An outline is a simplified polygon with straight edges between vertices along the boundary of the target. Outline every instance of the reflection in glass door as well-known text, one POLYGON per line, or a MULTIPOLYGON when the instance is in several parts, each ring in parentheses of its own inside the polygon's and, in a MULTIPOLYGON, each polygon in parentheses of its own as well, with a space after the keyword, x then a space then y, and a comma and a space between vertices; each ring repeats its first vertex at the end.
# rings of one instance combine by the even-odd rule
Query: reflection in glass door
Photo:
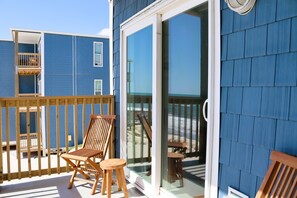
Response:
POLYGON ((162 144, 162 180, 162 187, 171 192, 178 197, 194 197, 203 195, 204 191, 205 166, 206 144, 206 123, 202 116, 202 105, 207 97, 207 87, 208 47, 208 17, 207 3, 173 17, 163 22, 162 27, 163 64, 162 83, 162 135, 163 139, 162 144), (179 148, 181 144, 186 145, 186 150, 179 148))
POLYGON ((138 31, 127 37, 127 53, 126 62, 127 80, 126 84, 127 90, 127 124, 126 128, 127 134, 126 133, 127 157, 128 167, 130 170, 135 172, 144 179, 150 183, 151 167, 151 141, 139 119, 140 115, 144 116, 151 126, 152 98, 152 26, 149 26, 139 31, 138 31))

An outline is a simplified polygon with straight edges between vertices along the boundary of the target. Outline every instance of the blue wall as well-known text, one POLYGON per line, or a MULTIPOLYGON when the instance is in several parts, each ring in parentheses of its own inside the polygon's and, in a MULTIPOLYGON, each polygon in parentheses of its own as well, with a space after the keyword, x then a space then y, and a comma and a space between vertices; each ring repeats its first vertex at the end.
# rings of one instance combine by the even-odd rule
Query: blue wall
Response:
POLYGON ((57 96, 62 95, 66 96, 81 95, 94 95, 94 79, 103 79, 103 94, 109 94, 109 90, 110 84, 109 79, 109 43, 108 39, 87 37, 73 36, 50 34, 45 34, 44 38, 45 46, 44 55, 45 53, 45 74, 44 78, 45 84, 45 96, 57 96), (103 67, 93 67, 93 42, 103 42, 104 49, 103 50, 104 57, 103 58, 103 67))
POLYGON ((228 9, 225 2, 221 0, 222 9, 221 14, 222 61, 221 76, 221 120, 220 143, 220 160, 219 187, 220 197, 226 194, 228 185, 250 196, 254 197, 261 183, 270 163, 269 157, 272 150, 276 150, 297 156, 297 108, 296 104, 297 92, 297 0, 257 0, 255 8, 247 15, 241 16, 228 9))
POLYGON ((37 52, 37 45, 31 44, 24 44, 20 43, 18 47, 20 48, 18 49, 19 53, 33 53, 37 52))
MULTIPOLYGON (((14 43, 11 41, 0 41, 0 94, 0 98, 3 97, 13 97, 15 96, 14 89, 15 91, 14 76, 14 43)), ((11 120, 10 129, 11 133, 10 134, 10 139, 15 140, 16 135, 15 130, 15 122, 14 124, 15 116, 15 112, 13 109, 9 111, 10 122, 11 120)), ((6 141, 6 127, 4 123, 6 122, 3 116, 2 120, 3 126, 0 126, 1 127, 2 127, 3 135, 2 134, 3 141, 6 141)), ((3 109, 2 111, 2 115, 6 115, 5 114, 5 110, 3 109)))
MULTIPOLYGON (((47 96, 65 96, 88 95, 94 95, 94 79, 101 79, 103 83, 103 94, 110 94, 109 55, 109 39, 66 35, 50 34, 45 34, 44 36, 45 72, 44 70, 45 94, 47 96), (103 42, 103 67, 93 67, 93 42, 103 42)), ((51 148, 56 147, 56 122, 55 118, 56 112, 55 108, 51 108, 50 112, 51 126, 51 148)), ((73 137, 74 131, 73 122, 73 112, 71 107, 69 110, 69 134, 73 137)), ((63 147, 64 146, 65 138, 64 123, 60 122, 60 141, 63 147)), ((64 120, 64 107, 60 107, 60 118, 64 120)), ((81 132, 81 125, 78 121, 78 125, 79 135, 81 132)), ((89 115, 91 111, 87 109, 86 115, 89 115)), ((80 135, 79 142, 81 143, 83 138, 80 135)), ((72 139, 71 146, 74 143, 72 139)))
POLYGON ((14 43, 11 41, 0 41, 0 90, 0 97, 13 97, 15 96, 14 89, 15 91, 14 76, 14 43))

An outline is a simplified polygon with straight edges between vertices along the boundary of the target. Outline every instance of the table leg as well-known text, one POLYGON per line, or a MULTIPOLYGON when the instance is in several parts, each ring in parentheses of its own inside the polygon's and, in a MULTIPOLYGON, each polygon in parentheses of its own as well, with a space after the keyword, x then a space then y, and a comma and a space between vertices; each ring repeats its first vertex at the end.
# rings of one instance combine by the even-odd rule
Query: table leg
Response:
POLYGON ((125 177, 124 173, 123 168, 119 168, 121 169, 117 169, 119 170, 119 174, 121 178, 121 186, 124 192, 125 198, 128 198, 128 191, 127 190, 125 177))
POLYGON ((106 172, 107 171, 103 170, 103 177, 101 190, 101 194, 104 195, 106 190, 106 181, 107 183, 106 178, 106 172))
POLYGON ((112 170, 107 170, 107 197, 110 198, 111 198, 111 193, 112 179, 112 170))

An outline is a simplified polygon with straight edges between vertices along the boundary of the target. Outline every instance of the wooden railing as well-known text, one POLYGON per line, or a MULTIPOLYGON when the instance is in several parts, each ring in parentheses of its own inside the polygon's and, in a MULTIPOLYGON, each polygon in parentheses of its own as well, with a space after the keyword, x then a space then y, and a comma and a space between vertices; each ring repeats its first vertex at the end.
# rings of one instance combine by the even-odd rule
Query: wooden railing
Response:
MULTIPOLYGON (((62 160, 60 162, 60 153, 67 152, 71 149, 78 149, 82 141, 89 119, 89 114, 114 114, 114 96, 109 95, 107 96, 82 96, 32 97, 10 98, 0 98, 0 183, 6 180, 19 179, 26 177, 39 176, 46 174, 65 172, 70 170, 69 166, 62 160), (34 119, 32 122, 32 113, 29 109, 33 107, 37 110, 33 113, 34 119), (26 112, 20 113, 21 107, 26 107, 26 112), (25 128, 22 132, 24 126, 21 126, 22 121, 25 122, 25 128), (26 120, 21 120, 24 118, 21 114, 25 115, 26 120), (34 129, 32 129, 32 125, 35 125, 34 129)), ((111 144, 109 154, 112 157, 114 153, 114 135, 111 139, 111 144)))
MULTIPOLYGON (((186 157, 198 157, 201 162, 205 161, 206 143, 206 123, 202 116, 202 106, 205 100, 204 98, 197 97, 170 96, 168 99, 168 140, 182 142, 186 142, 188 147, 186 151, 186 157)), ((152 107, 152 98, 148 96, 132 95, 134 96, 128 96, 128 113, 131 118, 131 123, 128 123, 128 129, 130 128, 132 134, 131 137, 132 141, 131 145, 135 145, 131 148, 130 158, 128 154, 128 161, 135 162, 141 162, 149 160, 151 158, 150 153, 150 147, 145 143, 147 138, 144 129, 140 126, 141 131, 137 125, 141 125, 136 114, 141 112, 141 113, 145 114, 148 121, 151 125, 152 107), (137 142, 142 142, 141 146, 137 145, 137 142), (141 138, 141 140, 136 140, 137 136, 141 138)))
POLYGON ((40 68, 40 53, 18 53, 18 66, 24 68, 24 67, 27 68, 33 67, 34 68, 40 68))

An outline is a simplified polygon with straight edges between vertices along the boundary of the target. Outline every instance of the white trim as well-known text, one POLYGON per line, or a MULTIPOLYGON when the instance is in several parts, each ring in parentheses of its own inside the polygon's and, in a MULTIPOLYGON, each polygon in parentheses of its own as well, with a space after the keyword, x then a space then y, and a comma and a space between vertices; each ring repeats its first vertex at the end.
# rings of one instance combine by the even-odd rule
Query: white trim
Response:
POLYGON ((162 69, 162 23, 161 19, 162 19, 161 15, 157 14, 154 17, 153 29, 152 34, 153 37, 152 42, 152 47, 153 51, 152 56, 152 179, 153 197, 155 197, 159 194, 161 177, 161 171, 161 156, 162 158, 161 147, 162 133, 159 132, 162 130, 162 85, 162 69))
MULTIPOLYGON (((45 96, 45 46, 44 33, 41 33, 40 47, 41 61, 41 65, 40 82, 40 92, 41 96, 45 96)), ((42 137, 42 141, 45 146, 43 148, 43 152, 45 156, 45 153, 47 147, 48 147, 46 139, 46 131, 45 126, 46 128, 45 121, 46 117, 45 116, 45 106, 43 106, 41 112, 41 125, 42 137)))
POLYGON ((209 39, 208 50, 208 63, 209 67, 208 74, 209 78, 208 79, 208 102, 208 118, 209 122, 207 124, 207 139, 206 162, 210 166, 206 166, 205 185, 205 197, 218 197, 218 188, 219 166, 219 142, 220 120, 220 67, 221 69, 220 56, 221 43, 220 34, 220 2, 210 1, 208 2, 209 18, 209 31, 208 35, 209 39))
MULTIPOLYGON (((121 131, 120 136, 120 152, 121 158, 127 159, 127 145, 126 138, 127 130, 126 132, 127 120, 127 116, 126 112, 127 108, 127 78, 126 62, 127 55, 126 53, 127 37, 132 34, 144 28, 154 24, 156 19, 150 18, 145 20, 140 23, 135 24, 124 30, 121 30, 120 37, 120 66, 121 64, 120 71, 120 99, 121 103, 120 110, 120 127, 121 131)), ((155 193, 152 189, 152 185, 144 180, 140 181, 138 176, 130 170, 126 168, 126 174, 130 183, 132 183, 142 189, 141 191, 147 195, 151 197, 155 197, 154 195, 155 193)), ((152 172, 151 176, 153 182, 154 178, 158 177, 156 174, 156 167, 152 167, 152 172)), ((153 60, 153 65, 156 64, 156 55, 153 54, 156 52, 152 51, 154 62, 153 60)), ((151 153, 156 153, 160 155, 158 151, 153 149, 151 153)), ((152 159, 152 164, 155 162, 158 157, 152 159)), ((160 185, 155 183, 154 186, 158 185, 157 189, 160 185)), ((154 134, 153 137, 157 137, 154 134)), ((152 36, 154 33, 152 31, 152 36)), ((153 38, 154 40, 154 35, 153 38)))
POLYGON ((85 37, 98 38, 102 38, 109 39, 109 36, 103 35, 90 35, 86 34, 72 33, 57 32, 53 31, 38 30, 28 29, 14 28, 10 28, 11 32, 15 31, 24 32, 33 33, 37 33, 42 34, 40 33, 54 34, 63 35, 76 36, 85 37))
POLYGON ((109 42, 109 65, 110 83, 110 94, 113 95, 114 87, 114 77, 113 70, 114 72, 113 63, 113 0, 110 0, 109 3, 109 35, 110 35, 109 42))
POLYGON ((13 40, 9 39, 0 39, 0 42, 13 42, 13 40))
MULTIPOLYGON (((157 170, 161 170, 160 165, 161 162, 157 163, 157 160, 161 159, 161 154, 156 150, 160 147, 161 141, 160 135, 156 132, 161 130, 161 126, 159 122, 161 121, 161 94, 157 94, 162 90, 160 86, 162 65, 161 64, 162 59, 160 53, 161 45, 156 46, 156 43, 160 43, 162 33, 156 24, 161 24, 161 22, 207 1, 208 0, 186 0, 182 1, 174 0, 159 0, 149 6, 140 12, 130 18, 121 24, 120 46, 121 74, 121 87, 120 91, 121 101, 121 130, 121 157, 126 158, 126 102, 126 69, 125 65, 126 53, 126 40, 127 36, 145 27, 150 23, 154 24, 153 28, 153 108, 152 112, 153 124, 152 129, 153 133, 152 160, 152 187, 154 191, 152 195, 154 197, 159 193, 165 196, 169 194, 163 193, 163 189, 159 190, 160 182, 160 175, 157 174, 157 170)), ((219 155, 220 99, 220 2, 216 1, 208 1, 209 25, 209 59, 208 66, 209 70, 208 95, 209 99, 208 112, 208 119, 209 117, 207 136, 207 154, 206 161, 207 165, 206 172, 206 176, 205 197, 217 197, 218 193, 218 177, 219 155)))
MULTIPOLYGON (((103 51, 104 47, 103 42, 99 42, 95 41, 93 43, 93 67, 103 67, 104 62, 103 59, 104 59, 103 56, 104 51, 103 53, 103 51), (96 65, 95 63, 96 61, 96 54, 97 56, 96 51, 96 47, 94 47, 98 44, 99 45, 100 43, 101 47, 101 54, 98 54, 102 56, 98 58, 101 58, 101 64, 96 65)), ((100 59, 99 62, 100 64, 100 59)))
POLYGON ((101 79, 94 79, 94 88, 93 92, 95 96, 96 94, 96 84, 97 82, 101 82, 101 95, 103 95, 103 80, 101 79))

